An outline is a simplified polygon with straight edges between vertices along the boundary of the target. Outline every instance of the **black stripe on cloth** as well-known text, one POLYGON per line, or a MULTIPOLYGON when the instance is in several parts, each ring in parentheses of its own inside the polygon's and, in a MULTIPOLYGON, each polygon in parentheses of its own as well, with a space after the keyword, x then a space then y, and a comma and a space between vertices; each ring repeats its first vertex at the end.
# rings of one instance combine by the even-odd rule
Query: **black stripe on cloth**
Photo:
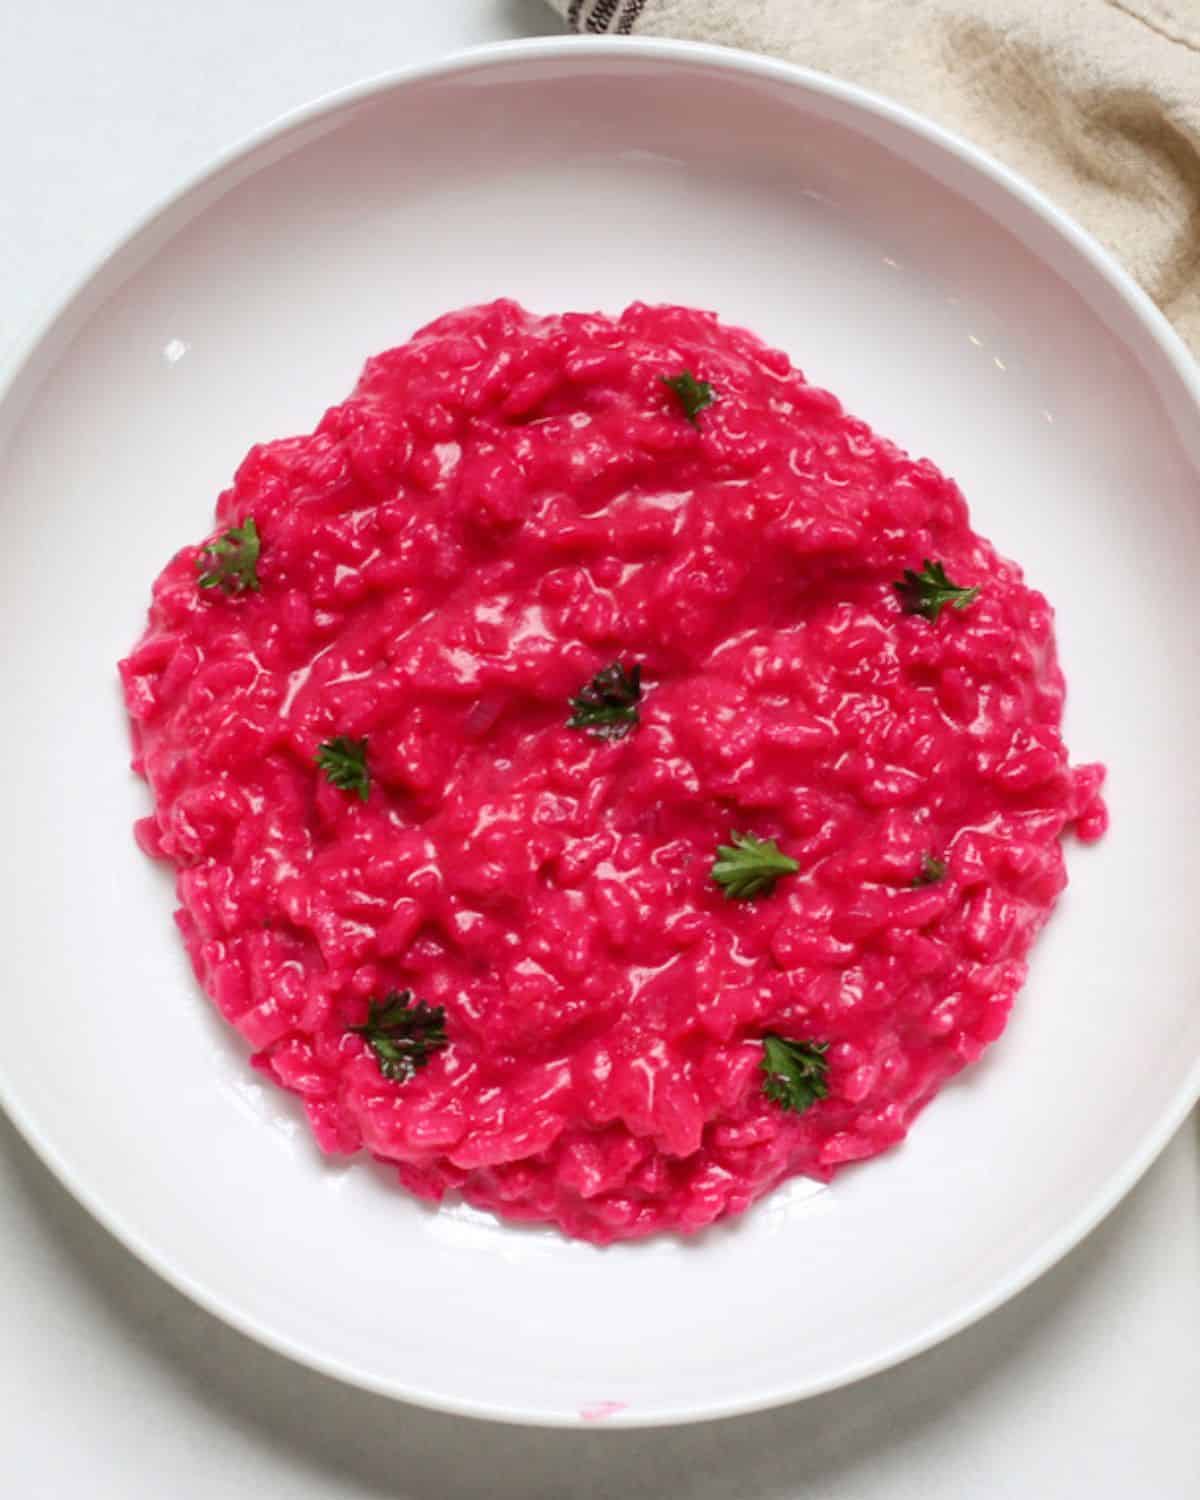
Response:
POLYGON ((631 33, 645 6, 646 0, 629 0, 629 3, 616 28, 618 33, 626 35, 631 33))
POLYGON ((587 24, 587 30, 598 33, 606 31, 621 0, 599 0, 588 19, 587 24))

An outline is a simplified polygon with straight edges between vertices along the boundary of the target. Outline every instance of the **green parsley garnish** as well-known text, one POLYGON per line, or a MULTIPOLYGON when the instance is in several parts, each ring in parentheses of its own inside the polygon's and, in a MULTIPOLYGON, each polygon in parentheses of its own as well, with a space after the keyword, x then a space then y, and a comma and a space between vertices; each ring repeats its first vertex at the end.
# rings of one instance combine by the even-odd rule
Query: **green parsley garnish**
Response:
POLYGON ((762 841, 753 836, 732 832, 730 845, 718 845, 717 857, 710 873, 715 882, 723 887, 727 898, 746 900, 771 891, 777 879, 800 869, 798 863, 780 851, 775 840, 762 841))
POLYGON ((948 869, 947 862, 927 853, 922 855, 920 875, 912 882, 914 888, 937 883, 945 877, 948 869))
POLYGON ((330 784, 339 789, 356 793, 363 801, 368 800, 370 777, 366 761, 367 739, 353 740, 342 735, 320 745, 316 757, 317 766, 324 772, 330 784))
POLYGON ((448 1045, 444 1007, 432 1007, 423 1001, 413 1002, 412 991, 388 992, 383 1001, 370 1000, 368 1020, 363 1026, 350 1026, 349 1030, 364 1037, 374 1052, 382 1075, 397 1083, 409 1081, 416 1071, 426 1065, 434 1053, 448 1045))
POLYGON ((762 1091, 768 1099, 793 1112, 802 1113, 818 1100, 828 1096, 826 1052, 829 1044, 792 1041, 768 1033, 763 1039, 764 1054, 760 1065, 764 1076, 762 1091))
POLYGON ((260 583, 256 570, 260 552, 260 540, 253 517, 246 519, 241 526, 228 529, 216 540, 203 547, 201 556, 195 560, 199 574, 197 582, 199 588, 219 587, 229 594, 239 594, 245 591, 259 591, 260 583))
POLYGON ((925 558, 923 569, 919 572, 905 568, 903 579, 893 584, 906 613, 921 614, 931 622, 936 622, 943 607, 947 605, 960 611, 968 607, 979 595, 981 586, 963 587, 957 586, 950 581, 941 563, 925 558))
POLYGON ((678 397, 687 420, 694 426, 698 426, 697 419, 699 412, 714 403, 716 396, 714 388, 706 381, 698 379, 689 371, 685 370, 676 375, 660 377, 663 384, 670 388, 678 397))
POLYGON ((641 696, 641 667, 637 664, 628 671, 617 662, 599 672, 569 703, 573 711, 566 727, 585 729, 600 738, 615 740, 629 734, 639 721, 638 702, 641 696))

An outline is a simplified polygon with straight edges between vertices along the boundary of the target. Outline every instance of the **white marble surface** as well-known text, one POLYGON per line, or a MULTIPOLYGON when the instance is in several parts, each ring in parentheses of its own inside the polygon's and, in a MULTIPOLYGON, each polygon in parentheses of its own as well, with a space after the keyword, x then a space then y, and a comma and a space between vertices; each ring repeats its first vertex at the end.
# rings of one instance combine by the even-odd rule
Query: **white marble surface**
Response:
MULTIPOLYGON (((708 1426, 637 1434, 553 1433, 476 1424, 393 1405, 297 1368, 216 1323, 146 1271, 65 1195, 0 1119, 0 1491, 16 1500, 216 1500, 228 1496, 516 1500, 1003 1500, 1192 1499, 1200 1490, 1200 1136, 1194 1116, 1124 1205, 1064 1263, 990 1319, 903 1368, 795 1408, 708 1426)), ((557 30, 541 0, 345 0, 335 9, 312 0, 214 0, 183 6, 155 0, 55 0, 38 6, 7 6, 0 106, 0 352, 59 286, 79 273, 145 209, 218 151, 283 110, 372 72, 481 41, 557 30)))

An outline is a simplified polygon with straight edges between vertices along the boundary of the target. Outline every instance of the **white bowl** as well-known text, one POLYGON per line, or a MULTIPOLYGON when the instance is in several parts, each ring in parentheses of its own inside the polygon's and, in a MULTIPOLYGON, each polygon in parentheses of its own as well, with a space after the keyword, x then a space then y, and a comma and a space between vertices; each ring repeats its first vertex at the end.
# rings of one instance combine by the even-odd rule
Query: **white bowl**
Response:
POLYGON ((763 1407, 833 1387, 909 1356, 995 1307, 1068 1250, 1131 1186, 1200 1092, 1198 902, 1200 707, 1194 643, 1200 636, 1200 412, 1196 369, 1159 315, 1108 258, 1038 195, 963 143, 860 91, 768 60, 691 45, 570 40, 504 46, 362 85, 272 127, 167 204, 106 261, 31 341, 0 404, 0 503, 4 527, 2 779, 9 805, 2 887, 8 984, 0 1098, 30 1142, 79 1199, 150 1265, 219 1316, 284 1353, 364 1387, 463 1413, 544 1424, 681 1422, 763 1407), (701 304, 757 331, 879 428, 959 478, 980 528, 1054 600, 1072 693, 1067 730, 1076 758, 1108 760, 1113 831, 1095 851, 1069 850, 1073 884, 1041 945, 1007 1035, 920 1119, 907 1145, 818 1192, 802 1181, 703 1237, 596 1249, 459 1208, 418 1207, 377 1167, 323 1163, 290 1100, 262 1085, 194 985, 172 927, 170 879, 135 852, 129 826, 146 808, 145 788, 131 776, 113 665, 139 632, 151 578, 176 547, 207 532, 214 497, 253 440, 306 430, 351 386, 362 361, 442 310, 505 293, 541 310, 621 306, 635 298, 701 304))

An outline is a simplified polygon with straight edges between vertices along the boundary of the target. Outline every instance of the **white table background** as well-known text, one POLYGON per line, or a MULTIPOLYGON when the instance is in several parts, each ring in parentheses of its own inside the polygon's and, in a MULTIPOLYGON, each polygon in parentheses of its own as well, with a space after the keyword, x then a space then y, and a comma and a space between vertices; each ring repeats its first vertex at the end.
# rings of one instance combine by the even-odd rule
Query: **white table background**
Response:
MULTIPOLYGON (((627 1434, 546 1432, 466 1422, 373 1398, 292 1365, 212 1320, 142 1267, 69 1199, 0 1116, 0 1494, 8 1500, 192 1500, 402 1497, 413 1500, 911 1500, 1194 1500, 1200 1493, 1200 1136, 1193 1116, 1140 1186, 1081 1248, 1008 1307, 929 1354, 861 1385, 778 1412, 698 1427, 627 1434)), ((366 75, 478 42, 560 30, 540 0, 79 0, 0 1, 0 356, 44 302, 106 249, 145 209, 229 145, 281 112, 366 75)))

